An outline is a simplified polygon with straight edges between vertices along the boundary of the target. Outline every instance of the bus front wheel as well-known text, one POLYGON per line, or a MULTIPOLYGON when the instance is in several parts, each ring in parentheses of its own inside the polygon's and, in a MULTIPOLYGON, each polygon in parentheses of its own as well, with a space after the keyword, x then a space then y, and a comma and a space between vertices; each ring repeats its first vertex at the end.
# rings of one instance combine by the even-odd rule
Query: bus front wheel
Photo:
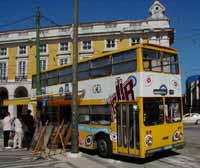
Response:
POLYGON ((106 136, 102 135, 98 137, 98 142, 97 140, 98 144, 97 143, 98 147, 97 145, 98 154, 102 157, 107 158, 110 158, 112 154, 111 143, 110 141, 106 136))

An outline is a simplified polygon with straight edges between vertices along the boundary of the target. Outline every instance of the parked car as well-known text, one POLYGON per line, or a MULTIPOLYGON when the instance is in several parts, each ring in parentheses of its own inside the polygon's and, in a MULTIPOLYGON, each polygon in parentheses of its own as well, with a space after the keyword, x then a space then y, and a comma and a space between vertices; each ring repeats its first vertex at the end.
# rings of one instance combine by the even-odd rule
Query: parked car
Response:
POLYGON ((183 116, 183 122, 185 123, 187 123, 190 124, 188 123, 193 124, 200 124, 200 114, 198 113, 188 113, 183 116))

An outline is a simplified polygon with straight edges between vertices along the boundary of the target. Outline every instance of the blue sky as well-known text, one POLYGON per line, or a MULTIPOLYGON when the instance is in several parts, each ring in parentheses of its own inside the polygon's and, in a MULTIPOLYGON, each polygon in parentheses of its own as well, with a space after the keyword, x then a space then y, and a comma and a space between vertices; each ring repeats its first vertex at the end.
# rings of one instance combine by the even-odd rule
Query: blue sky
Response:
MULTIPOLYGON (((199 56, 200 50, 200 9, 199 11, 200 1, 198 0, 159 0, 166 8, 166 14, 170 19, 170 23, 171 27, 175 28, 175 41, 173 47, 178 49, 180 57, 182 73, 182 82, 183 86, 187 76, 191 75, 200 74, 200 60, 199 56)), ((34 16, 37 6, 40 6, 41 11, 42 15, 48 18, 53 21, 59 25, 68 24, 73 22, 73 0, 6 0, 2 0, 0 8, 0 31, 12 30, 14 29, 23 28, 34 27, 34 18, 8 26, 5 25, 29 16, 34 16)), ((144 19, 149 16, 149 8, 152 4, 154 0, 79 0, 79 21, 84 22, 107 21, 113 20, 134 19, 132 20, 144 19)), ((42 21, 42 25, 50 25, 51 23, 43 19, 42 21)))

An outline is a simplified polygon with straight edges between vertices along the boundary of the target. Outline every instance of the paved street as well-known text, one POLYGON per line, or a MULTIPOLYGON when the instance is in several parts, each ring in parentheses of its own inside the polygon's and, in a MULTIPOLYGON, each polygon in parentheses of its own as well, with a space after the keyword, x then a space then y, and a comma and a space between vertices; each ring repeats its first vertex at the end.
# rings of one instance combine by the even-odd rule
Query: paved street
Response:
POLYGON ((195 168, 199 168, 200 164, 200 141, 199 143, 200 135, 200 126, 192 125, 188 125, 185 127, 186 141, 186 147, 183 149, 176 152, 165 153, 163 154, 159 154, 156 156, 143 160, 131 158, 127 158, 115 156, 111 159, 104 159, 94 154, 88 153, 83 152, 81 157, 77 158, 71 158, 65 155, 60 154, 52 157, 46 160, 42 158, 37 159, 33 159, 31 153, 25 150, 8 150, 0 152, 0 168, 32 168, 36 167, 41 168, 62 168, 66 167, 71 168, 78 168, 82 167, 93 168, 93 167, 98 168, 121 168, 119 167, 128 168, 146 168, 144 167, 153 168, 179 168, 177 167, 184 168, 188 168, 190 167, 195 168))

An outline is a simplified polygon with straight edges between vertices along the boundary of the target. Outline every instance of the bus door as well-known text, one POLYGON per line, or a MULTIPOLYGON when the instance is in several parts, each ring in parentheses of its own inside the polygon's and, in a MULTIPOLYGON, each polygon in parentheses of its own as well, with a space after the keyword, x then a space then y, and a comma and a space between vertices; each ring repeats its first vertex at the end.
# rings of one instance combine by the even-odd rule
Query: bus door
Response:
POLYGON ((119 103, 117 106, 117 130, 117 145, 118 153, 128 154, 139 155, 139 119, 138 106, 133 104, 127 103, 119 103))

